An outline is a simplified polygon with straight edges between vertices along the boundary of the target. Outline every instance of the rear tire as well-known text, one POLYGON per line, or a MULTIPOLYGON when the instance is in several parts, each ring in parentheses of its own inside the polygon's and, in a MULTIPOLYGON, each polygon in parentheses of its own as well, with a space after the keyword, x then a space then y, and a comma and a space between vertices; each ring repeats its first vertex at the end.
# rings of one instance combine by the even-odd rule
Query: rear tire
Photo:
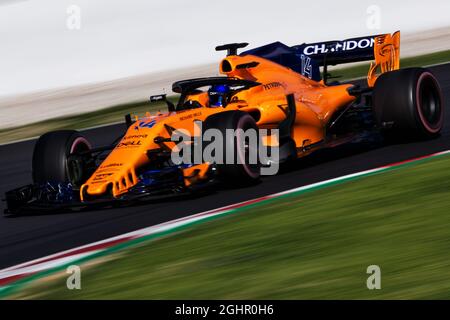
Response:
POLYGON ((377 80, 374 87, 373 96, 373 101, 375 116, 378 124, 388 135, 392 135, 411 138, 431 138, 439 135, 444 123, 444 103, 441 90, 435 77, 429 70, 422 68, 408 68, 382 74, 377 80))
POLYGON ((70 183, 75 186, 81 185, 85 179, 83 171, 83 167, 79 162, 71 160, 71 157, 81 152, 90 150, 91 146, 87 139, 78 132, 73 130, 62 130, 58 131, 49 132, 43 135, 38 139, 34 148, 32 164, 32 169, 33 181, 36 183, 57 182, 70 183))
MULTIPOLYGON (((248 158, 249 152, 256 152, 258 155, 258 148, 259 143, 258 128, 254 119, 247 113, 240 111, 228 111, 215 114, 208 117, 203 124, 203 133, 208 129, 218 129, 224 138, 223 151, 224 164, 217 164, 219 178, 224 181, 234 185, 244 185, 254 183, 260 179, 260 162, 257 155, 256 163, 250 163, 248 158), (227 129, 237 130, 241 129, 244 133, 250 129, 255 131, 257 135, 258 141, 257 145, 250 145, 245 139, 245 134, 235 134, 233 143, 225 140, 227 129), (234 155, 233 163, 226 163, 227 156, 234 155), (238 148, 242 144, 245 148, 238 148)), ((204 147, 207 145, 207 142, 202 142, 204 147)))

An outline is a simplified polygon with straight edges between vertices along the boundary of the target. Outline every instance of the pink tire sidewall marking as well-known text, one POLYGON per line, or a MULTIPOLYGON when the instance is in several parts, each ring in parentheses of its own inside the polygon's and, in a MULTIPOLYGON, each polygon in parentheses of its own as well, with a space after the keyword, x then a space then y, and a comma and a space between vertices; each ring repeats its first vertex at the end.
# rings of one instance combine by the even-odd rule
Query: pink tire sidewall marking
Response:
POLYGON ((238 141, 237 151, 242 163, 242 166, 247 174, 252 178, 254 179, 259 178, 260 174, 256 172, 253 172, 245 162, 245 154, 243 154, 243 150, 239 147, 240 145, 239 141, 240 142, 242 138, 243 128, 245 121, 248 121, 245 116, 239 119, 237 126, 237 132, 236 136, 238 141))
POLYGON ((70 154, 74 153, 77 147, 81 144, 85 144, 88 148, 89 151, 91 148, 91 146, 89 142, 83 137, 77 137, 73 142, 71 146, 70 153, 70 154))
POLYGON ((439 84, 433 75, 429 72, 423 72, 420 76, 417 82, 416 93, 416 107, 420 119, 422 124, 425 128, 425 129, 431 133, 435 133, 439 132, 442 127, 443 119, 443 105, 442 93, 439 84), (431 77, 430 78, 434 83, 438 89, 439 100, 440 104, 440 118, 437 124, 433 128, 425 117, 421 106, 420 93, 420 87, 423 79, 427 77, 431 77))

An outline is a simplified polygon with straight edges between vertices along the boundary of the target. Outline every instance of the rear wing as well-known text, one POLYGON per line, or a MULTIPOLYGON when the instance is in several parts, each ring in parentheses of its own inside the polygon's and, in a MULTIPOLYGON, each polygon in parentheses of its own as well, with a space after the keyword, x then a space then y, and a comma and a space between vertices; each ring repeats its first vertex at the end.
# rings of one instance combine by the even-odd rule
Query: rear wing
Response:
POLYGON ((354 38, 338 41, 331 41, 297 45, 292 47, 297 53, 304 57, 307 57, 313 60, 320 66, 324 67, 323 73, 326 77, 327 65, 333 65, 355 62, 374 60, 370 66, 367 77, 368 85, 373 86, 379 74, 390 71, 399 69, 400 63, 400 32, 398 31, 392 34, 385 34, 362 37, 354 38))
MULTIPOLYGON (((372 60, 367 76, 368 86, 373 86, 379 74, 394 70, 399 69, 400 37, 400 32, 398 31, 392 34, 383 34, 356 38, 352 38, 340 41, 331 41, 297 45, 290 47, 280 42, 276 42, 242 52, 239 56, 254 55, 267 59, 287 67, 307 77, 316 81, 323 81, 325 84, 327 80, 327 66, 332 65, 355 62, 372 60), (320 66, 323 66, 323 79, 321 79, 320 70, 320 66)), ((234 48, 232 54, 236 54, 236 48, 241 48, 247 44, 230 44, 230 45, 217 47, 227 49, 234 48)))

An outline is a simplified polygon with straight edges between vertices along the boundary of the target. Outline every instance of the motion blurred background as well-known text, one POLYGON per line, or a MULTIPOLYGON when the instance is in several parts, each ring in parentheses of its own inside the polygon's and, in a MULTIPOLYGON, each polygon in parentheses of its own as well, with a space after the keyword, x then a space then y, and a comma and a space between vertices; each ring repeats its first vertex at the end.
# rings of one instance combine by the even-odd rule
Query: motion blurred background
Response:
MULTIPOLYGON (((218 74, 217 66, 224 53, 214 51, 215 45, 232 42, 250 42, 250 48, 276 41, 290 45, 401 31, 401 66, 430 66, 440 82, 448 108, 450 87, 450 0, 342 0, 338 1, 198 0, 0 0, 0 145, 0 194, 30 182, 33 140, 16 143, 11 142, 38 136, 48 131, 63 129, 79 129, 121 122, 124 114, 162 109, 163 105, 149 105, 148 96, 163 92, 170 94, 171 83, 177 80, 218 74)), ((450 158, 447 153, 433 159, 404 164, 398 169, 279 199, 203 224, 154 242, 149 242, 83 265, 83 290, 67 290, 65 273, 39 280, 12 298, 87 299, 91 298, 172 299, 291 299, 295 298, 322 299, 350 298, 355 299, 447 299, 450 291, 450 261, 448 257, 450 221, 450 158), (382 266, 382 290, 367 290, 367 267, 374 264, 382 266)), ((222 189, 202 197, 148 204, 141 206, 50 215, 25 216, 18 218, 0 217, 0 263, 4 267, 170 220, 326 180, 450 149, 449 113, 443 133, 438 139, 385 146, 359 146, 312 155, 288 170, 257 185, 243 189, 222 189)), ((123 123, 82 132, 97 145, 109 143, 123 131, 123 123)), ((337 70, 348 80, 367 74, 368 65, 364 63, 337 70)), ((0 298, 8 289, 1 281, 18 270, 0 270, 0 298)))

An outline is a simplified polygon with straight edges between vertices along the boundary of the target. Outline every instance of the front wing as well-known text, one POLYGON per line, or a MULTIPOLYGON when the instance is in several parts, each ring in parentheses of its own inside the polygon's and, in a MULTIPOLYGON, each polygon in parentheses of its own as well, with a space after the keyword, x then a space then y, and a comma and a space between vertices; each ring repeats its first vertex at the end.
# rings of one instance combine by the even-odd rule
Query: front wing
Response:
POLYGON ((80 191, 69 183, 53 182, 48 182, 41 184, 31 184, 9 191, 5 193, 5 199, 7 207, 4 212, 6 214, 20 214, 46 212, 57 212, 71 210, 79 210, 101 208, 112 206, 125 206, 140 201, 148 201, 173 196, 191 194, 203 189, 215 182, 215 170, 214 166, 209 166, 208 172, 198 179, 196 170, 189 170, 190 176, 185 176, 186 168, 174 167, 157 170, 150 170, 141 174, 139 183, 134 186, 121 196, 115 198, 110 195, 95 198, 80 200, 80 191))

